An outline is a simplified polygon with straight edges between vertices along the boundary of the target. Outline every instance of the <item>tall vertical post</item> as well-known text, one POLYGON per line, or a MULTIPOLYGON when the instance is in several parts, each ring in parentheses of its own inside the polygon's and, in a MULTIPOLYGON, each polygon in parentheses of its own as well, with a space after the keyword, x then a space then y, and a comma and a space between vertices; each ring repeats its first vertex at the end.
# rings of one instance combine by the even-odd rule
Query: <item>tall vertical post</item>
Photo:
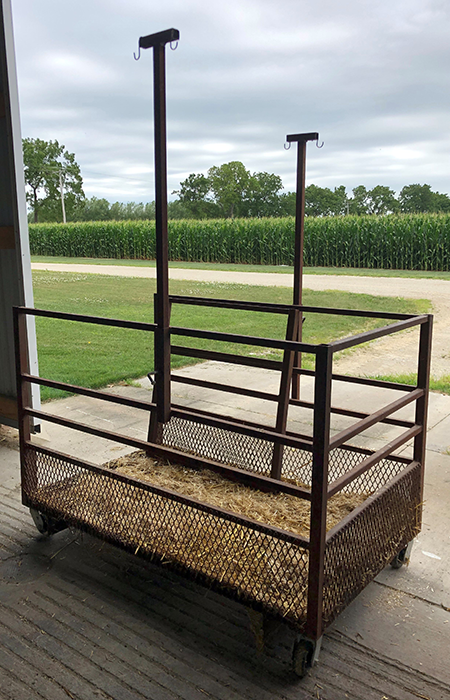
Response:
POLYGON ((309 559, 307 621, 305 633, 312 641, 321 638, 323 627, 323 591, 328 491, 328 473, 330 426, 331 391, 332 383, 332 351, 328 345, 320 345, 316 355, 314 410, 312 483, 311 488, 310 539, 309 559))
POLYGON ((139 38, 139 47, 145 49, 153 47, 154 86, 154 130, 155 160, 155 201, 157 290, 155 301, 155 321, 157 328, 155 332, 155 395, 157 407, 157 421, 164 424, 169 420, 171 407, 170 374, 170 313, 169 290, 168 252, 167 201, 166 97, 165 76, 165 44, 179 39, 179 32, 176 28, 139 38))
MULTIPOLYGON (((288 143, 297 142, 297 163, 296 186, 295 234, 294 245, 294 273, 293 296, 293 305, 302 305, 303 268, 304 228, 305 204, 306 147, 307 141, 318 140, 319 135, 315 132, 289 135, 285 138, 288 143)), ((292 396, 295 400, 300 398, 300 375, 294 371, 292 379, 292 396)), ((302 314, 299 312, 297 337, 293 339, 302 340, 302 314)), ((294 362, 294 368, 300 369, 301 365, 301 354, 296 352, 294 362)))

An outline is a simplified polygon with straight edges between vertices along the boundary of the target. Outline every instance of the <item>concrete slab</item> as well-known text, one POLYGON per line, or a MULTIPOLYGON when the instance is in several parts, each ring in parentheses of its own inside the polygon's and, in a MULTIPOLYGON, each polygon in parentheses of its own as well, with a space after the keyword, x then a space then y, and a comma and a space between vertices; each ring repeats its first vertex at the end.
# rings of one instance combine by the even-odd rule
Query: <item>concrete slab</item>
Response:
POLYGON ((416 540, 410 565, 397 571, 385 570, 379 579, 383 584, 398 588, 432 603, 450 610, 450 521, 449 514, 450 492, 450 456, 442 455, 428 451, 426 458, 423 522, 422 530, 416 540))
MULTIPOLYGON (((20 500, 17 440, 11 431, 7 442, 0 443, 0 698, 36 700, 73 697, 78 699, 201 698, 208 696, 225 700, 295 699, 340 700, 349 697, 362 700, 412 700, 418 697, 439 700, 450 699, 450 669, 445 651, 450 645, 450 532, 448 510, 450 499, 450 456, 443 454, 450 417, 450 397, 430 396, 430 448, 427 452, 423 529, 416 543, 409 567, 396 571, 386 568, 344 612, 326 634, 319 664, 303 682, 295 679, 288 669, 292 632, 278 627, 269 640, 269 656, 259 654, 245 608, 80 533, 64 531, 47 540, 39 536, 20 500)), ((146 437, 148 417, 145 412, 76 397, 45 405, 49 411, 94 425, 104 425, 124 434, 146 437)), ((48 424, 35 440, 98 463, 120 456, 130 448, 48 424)), ((191 387, 175 384, 176 401, 240 414, 271 425, 276 405, 266 401, 257 406, 217 392, 193 392, 191 387)), ((246 371, 207 363, 183 369, 179 373, 276 392, 278 379, 273 373, 246 371)), ((387 396, 378 392, 362 407, 348 385, 341 385, 334 398, 361 410, 374 410, 387 396)), ((114 386, 111 391, 151 400, 149 382, 143 379, 141 387, 114 386)), ((392 428, 369 432, 359 439, 369 446, 381 445, 392 428)), ((309 411, 293 411, 292 421, 306 432, 312 430, 309 411)), ((304 396, 312 397, 312 383, 304 383, 304 396)), ((333 424, 336 430, 347 424, 345 418, 333 424)))
MULTIPOLYGON (((431 679, 437 679, 450 689, 450 667, 446 650, 450 649, 450 612, 416 596, 374 581, 358 597, 339 617, 333 626, 334 630, 359 643, 376 655, 387 657, 391 663, 399 662, 431 679)), ((422 693, 420 687, 416 691, 422 693)))

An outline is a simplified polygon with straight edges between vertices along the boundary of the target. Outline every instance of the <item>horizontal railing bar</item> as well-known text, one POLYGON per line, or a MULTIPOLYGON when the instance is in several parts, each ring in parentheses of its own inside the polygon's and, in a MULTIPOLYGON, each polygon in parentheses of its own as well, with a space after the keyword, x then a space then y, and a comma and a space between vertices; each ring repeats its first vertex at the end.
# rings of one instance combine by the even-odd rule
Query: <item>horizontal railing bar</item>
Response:
POLYGON ((110 440, 132 447, 143 450, 148 449, 148 442, 103 429, 99 429, 80 422, 68 419, 49 413, 29 407, 24 407, 24 413, 28 415, 48 421, 52 423, 93 435, 93 436, 110 440))
MULTIPOLYGON (((264 524, 240 514, 217 507, 191 497, 185 496, 179 493, 121 473, 104 466, 99 466, 83 460, 76 459, 69 455, 26 441, 25 446, 37 452, 68 461, 85 470, 99 474, 104 474, 113 480, 129 484, 137 484, 140 489, 157 494, 183 504, 191 505, 200 510, 211 513, 228 520, 239 520, 256 530, 268 534, 274 534, 285 541, 295 543, 307 548, 309 547, 309 541, 301 536, 283 530, 275 526, 264 524)), ((205 465, 194 463, 195 457, 151 444, 157 451, 167 453, 167 458, 172 461, 185 458, 184 466, 190 466, 197 469, 202 467, 211 469, 219 465, 212 463, 208 467, 208 461, 204 459, 205 465)), ((282 482, 276 483, 272 480, 275 488, 280 487, 280 490, 289 485, 282 482)), ((244 477, 257 475, 242 473, 244 477)), ((157 454, 165 459, 166 455, 157 454)))
MULTIPOLYGON (((196 386, 236 394, 243 395, 263 400, 278 401, 278 395, 232 386, 222 384, 199 379, 192 377, 184 377, 177 375, 172 375, 171 380, 188 385, 196 386)), ((338 407, 331 407, 331 412, 336 414, 363 419, 367 417, 369 414, 338 407)), ((395 419, 386 417, 378 422, 401 427, 410 428, 414 423, 410 421, 395 419)), ((294 406, 310 409, 314 409, 314 403, 290 398, 289 403, 294 406)))
POLYGON ((285 434, 278 433, 271 429, 264 426, 252 427, 247 424, 230 421, 227 417, 221 418, 216 415, 210 415, 191 410, 187 408, 172 405, 171 416, 180 418, 241 434, 251 437, 300 449, 310 452, 312 451, 312 443, 304 441, 298 437, 285 434))
POLYGON ((329 447, 330 450, 335 449, 353 437, 359 434, 404 407, 420 398, 425 394, 424 390, 419 388, 414 391, 392 402, 386 406, 373 413, 368 415, 356 423, 341 431, 330 440, 329 447))
POLYGON ((392 312, 380 312, 368 310, 346 309, 342 309, 331 307, 306 306, 291 304, 276 304, 268 302, 249 302, 238 300, 219 299, 202 297, 190 297, 179 295, 169 295, 170 300, 174 303, 215 307, 232 308, 247 310, 253 310, 272 313, 289 313, 290 310, 297 309, 303 312, 351 316, 358 316, 370 318, 399 319, 397 320, 412 318, 414 314, 408 314, 392 312))
POLYGON ((175 463, 194 468, 201 466, 220 473, 228 475, 234 480, 266 490, 289 493, 307 500, 311 499, 311 491, 287 482, 275 479, 227 465, 222 464, 206 458, 190 454, 168 447, 126 436, 110 431, 95 428, 86 424, 45 412, 26 407, 25 412, 28 414, 67 428, 73 429, 102 438, 111 440, 152 453, 156 456, 167 459, 175 463))
MULTIPOLYGON (((343 445, 337 449, 355 453, 364 454, 368 456, 373 455, 375 450, 349 444, 347 445, 343 445)), ((405 464, 409 464, 411 460, 410 458, 401 455, 395 454, 396 455, 391 454, 389 457, 391 461, 394 461, 405 464)))
POLYGON ((331 342, 329 345, 333 353, 338 352, 351 347, 388 335, 399 332, 408 328, 428 322, 428 315, 422 315, 420 316, 415 316, 406 320, 402 320, 384 327, 369 331, 364 332, 353 336, 331 342))
POLYGON ((262 358, 255 358, 227 353, 175 345, 171 345, 171 352, 172 354, 215 361, 259 368, 277 371, 282 371, 282 361, 271 360, 262 358))
POLYGON ((328 498, 330 498, 336 493, 356 479, 359 476, 365 472, 396 449, 404 444, 417 435, 422 431, 422 426, 418 425, 414 426, 378 450, 354 468, 334 481, 328 488, 328 498))
POLYGON ((383 497, 387 490, 392 488, 397 482, 405 477, 405 475, 417 467, 417 461, 405 460, 405 464, 408 463, 408 466, 394 477, 379 490, 367 497, 363 502, 347 515, 328 532, 326 538, 327 545, 331 540, 363 511, 371 505, 375 501, 383 497))
MULTIPOLYGON (((301 441, 297 438, 279 434, 263 428, 257 429, 252 427, 205 415, 174 407, 172 411, 172 416, 232 431, 247 435, 271 442, 276 442, 308 451, 312 451, 312 445, 301 441)), ((139 449, 145 450, 162 447, 149 442, 133 438, 111 431, 96 428, 83 423, 65 418, 29 407, 25 407, 24 412, 28 415, 66 427, 81 431, 99 437, 115 441, 139 449)), ((174 454, 179 452, 173 450, 174 454)))
MULTIPOLYGON (((63 390, 97 399, 128 406, 139 409, 152 411, 156 409, 156 404, 91 389, 27 374, 22 374, 22 378, 27 381, 52 388, 63 390)), ((176 375, 172 375, 171 379, 180 383, 218 390, 230 393, 244 395, 263 400, 278 401, 278 395, 272 394, 216 383, 189 377, 183 377, 176 375)), ((365 418, 368 414, 350 410, 332 407, 331 411, 337 414, 360 418, 365 418)), ((386 418, 380 422, 408 428, 414 424, 410 421, 404 421, 386 418)), ((290 404, 312 409, 314 405, 313 403, 294 399, 290 399, 290 404)))
MULTIPOLYGON (((236 418, 228 415, 223 418, 233 424, 248 426, 260 430, 261 424, 254 422, 236 418)), ((373 450, 366 448, 343 444, 339 448, 347 451, 365 454, 369 456, 373 454, 373 450)), ((311 436, 300 433, 287 430, 286 436, 300 439, 311 445, 307 451, 312 451, 312 440, 311 436)), ((198 415, 216 418, 218 413, 209 412, 189 406, 189 412, 198 415)), ((396 421, 392 418, 392 422, 395 426, 410 428, 415 424, 408 421, 396 421)), ((180 404, 172 404, 172 409, 184 410, 186 407, 180 404)), ((409 462, 408 459, 396 454, 395 459, 400 462, 409 462)), ((367 414, 361 414, 363 418, 367 414)), ((386 419, 387 423, 391 419, 386 419)), ((345 409, 336 409, 340 411, 345 409)), ((233 430, 230 425, 230 430, 233 430)))
POLYGON ((241 300, 218 299, 198 297, 189 297, 178 295, 169 295, 169 298, 172 303, 187 305, 204 306, 214 308, 228 308, 240 310, 256 311, 265 313, 288 314, 294 307, 290 305, 266 303, 267 302, 249 302, 241 300))
POLYGON ((312 354, 316 354, 319 346, 293 341, 251 336, 213 331, 187 328, 174 326, 170 328, 171 336, 175 335, 202 339, 215 340, 223 342, 228 342, 253 346, 260 346, 267 348, 293 351, 312 354))
MULTIPOLYGON (((332 406, 330 409, 331 412, 340 415, 362 419, 367 417, 369 414, 358 411, 332 406)), ((402 420, 390 418, 384 418, 378 422, 401 427, 409 428, 415 424, 411 421, 402 420)), ((295 406, 311 409, 314 409, 314 403, 295 399, 290 399, 289 403, 295 406)))
POLYGON ((24 373, 21 376, 24 380, 41 385, 86 396, 92 398, 106 401, 139 409, 150 411, 156 410, 156 404, 113 394, 97 390, 85 388, 80 386, 48 379, 24 373))
POLYGON ((127 328, 146 331, 155 331, 157 327, 155 323, 147 323, 130 321, 119 319, 78 314, 25 307, 18 307, 18 312, 28 315, 80 322, 85 323, 90 323, 98 325, 103 325, 115 327, 127 328))
MULTIPOLYGON (((268 427, 258 423, 244 419, 238 418, 227 415, 222 417, 233 424, 248 426, 259 430, 261 426, 264 428, 268 427)), ((312 452, 312 438, 311 436, 287 430, 285 435, 303 440, 311 445, 311 448, 307 450, 312 452)), ((188 409, 191 413, 215 418, 219 415, 214 412, 207 411, 189 406, 188 409)), ((187 407, 183 405, 179 404, 172 404, 172 408, 183 410, 187 407)))
POLYGON ((330 307, 304 306, 297 305, 293 307, 305 312, 312 313, 360 317, 367 318, 377 318, 389 320, 405 320, 416 317, 414 316, 416 315, 393 312, 383 312, 367 310, 347 309, 341 309, 330 307))
POLYGON ((184 384, 196 386, 209 389, 221 391, 234 394, 247 396, 263 400, 276 401, 279 399, 278 395, 234 386, 227 385, 220 383, 197 379, 192 377, 186 377, 172 374, 171 379, 176 382, 184 384))
MULTIPOLYGON (((414 391, 417 386, 399 383, 373 379, 365 377, 353 377, 348 375, 332 374, 332 380, 371 386, 402 391, 414 391)), ((315 371, 306 369, 294 368, 293 372, 297 374, 308 376, 315 376, 315 371)))

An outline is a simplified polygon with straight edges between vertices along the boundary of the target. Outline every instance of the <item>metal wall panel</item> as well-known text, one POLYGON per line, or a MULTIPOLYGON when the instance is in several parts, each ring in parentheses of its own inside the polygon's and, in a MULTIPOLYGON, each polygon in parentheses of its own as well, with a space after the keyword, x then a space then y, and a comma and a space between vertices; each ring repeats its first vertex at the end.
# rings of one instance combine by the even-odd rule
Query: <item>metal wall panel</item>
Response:
MULTIPOLYGON (((14 348, 12 326, 12 306, 17 305, 33 306, 33 298, 24 183, 21 135, 10 0, 0 0, 0 422, 16 426, 15 411, 16 390, 15 377, 14 348)), ((28 326, 30 367, 32 373, 37 373, 37 356, 34 318, 28 326)), ((38 387, 34 387, 32 401, 34 406, 39 405, 39 396, 38 387)))

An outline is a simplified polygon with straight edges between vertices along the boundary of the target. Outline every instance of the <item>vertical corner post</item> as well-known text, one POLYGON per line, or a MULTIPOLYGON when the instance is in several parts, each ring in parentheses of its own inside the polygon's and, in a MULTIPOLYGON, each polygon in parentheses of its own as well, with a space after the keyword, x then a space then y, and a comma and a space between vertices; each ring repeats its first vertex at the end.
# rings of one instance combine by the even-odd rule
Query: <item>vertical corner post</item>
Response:
POLYGON ((157 291, 155 302, 155 322, 157 327, 155 331, 155 395, 157 407, 157 421, 164 424, 170 419, 171 405, 170 372, 171 351, 170 346, 170 313, 169 290, 168 251, 167 181, 167 159, 165 45, 179 39, 179 31, 174 28, 139 38, 139 49, 153 48, 154 134, 155 182, 156 255, 157 291))
POLYGON ((154 63, 154 121, 155 157, 155 194, 156 240, 157 292, 155 308, 155 320, 157 327, 155 334, 156 399, 158 420, 163 423, 168 422, 170 415, 170 329, 168 262, 167 186, 166 112, 165 85, 165 45, 157 45, 153 47, 154 63))
POLYGON ((316 358, 314 409, 313 440, 312 489, 310 523, 310 536, 307 613, 306 635, 311 639, 317 640, 321 637, 323 629, 323 593, 328 491, 328 472, 330 429, 331 390, 332 384, 332 350, 326 344, 318 347, 316 358))
MULTIPOLYGON (((306 167, 306 147, 307 141, 314 140, 318 140, 318 133, 308 133, 289 135, 286 138, 287 142, 297 142, 297 148, 296 200, 295 217, 294 264, 293 305, 302 306, 303 268, 304 246, 305 191, 306 167)), ((300 398, 300 374, 294 371, 292 379, 292 396, 295 400, 300 398)), ((292 339, 302 341, 302 312, 297 310, 298 320, 298 324, 297 337, 292 339)), ((294 368, 301 369, 301 353, 295 353, 294 368)))
POLYGON ((414 437, 413 459, 421 464, 421 492, 423 501, 424 468, 426 439, 427 419, 429 392, 429 382, 431 358, 432 327, 433 323, 433 315, 427 315, 428 320, 420 325, 420 331, 418 359, 417 384, 418 388, 424 389, 424 395, 416 401, 415 424, 422 426, 422 431, 414 437))

